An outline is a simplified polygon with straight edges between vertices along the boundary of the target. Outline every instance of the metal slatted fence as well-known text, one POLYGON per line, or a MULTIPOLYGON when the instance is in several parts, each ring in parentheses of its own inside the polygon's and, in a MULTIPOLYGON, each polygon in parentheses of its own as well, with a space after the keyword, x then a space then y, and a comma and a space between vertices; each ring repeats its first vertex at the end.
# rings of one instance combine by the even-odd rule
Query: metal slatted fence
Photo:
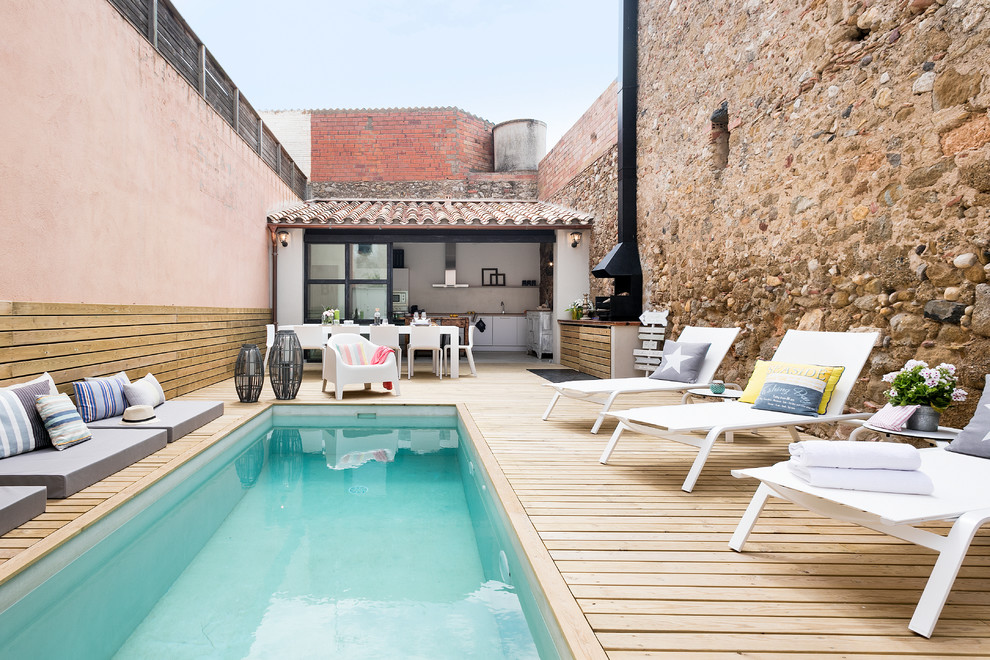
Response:
POLYGON ((185 22, 175 8, 166 0, 108 0, 158 51, 203 97, 207 102, 280 177, 302 199, 306 194, 306 177, 272 133, 263 123, 260 117, 219 64, 185 22))

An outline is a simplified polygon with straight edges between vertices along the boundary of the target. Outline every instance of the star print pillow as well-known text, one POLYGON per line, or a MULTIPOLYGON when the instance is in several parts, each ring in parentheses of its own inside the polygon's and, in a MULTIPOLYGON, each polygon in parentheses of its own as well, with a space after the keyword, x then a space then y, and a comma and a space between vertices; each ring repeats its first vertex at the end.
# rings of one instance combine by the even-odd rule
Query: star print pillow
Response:
POLYGON ((954 452, 986 458, 990 458, 990 373, 985 376, 985 387, 972 419, 949 445, 947 449, 954 452))
POLYGON ((653 379, 689 383, 696 383, 698 375, 710 346, 710 343, 688 343, 668 341, 664 343, 663 354, 660 365, 649 377, 653 379))

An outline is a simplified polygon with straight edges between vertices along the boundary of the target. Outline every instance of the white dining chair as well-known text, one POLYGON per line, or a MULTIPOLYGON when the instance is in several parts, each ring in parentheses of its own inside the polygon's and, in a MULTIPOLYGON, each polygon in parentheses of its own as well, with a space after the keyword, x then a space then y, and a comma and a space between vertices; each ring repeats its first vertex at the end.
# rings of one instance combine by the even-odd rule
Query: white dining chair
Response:
POLYGON ((400 336, 398 326, 387 324, 381 325, 372 325, 369 329, 369 339, 374 344, 391 348, 396 352, 397 362, 401 368, 402 356, 402 351, 400 343, 400 336))
POLYGON ((435 374, 442 378, 444 353, 441 343, 443 328, 439 326, 418 326, 412 325, 410 329, 407 350, 407 378, 411 378, 414 371, 414 361, 416 351, 429 351, 433 352, 434 370, 435 374))
POLYGON ((321 350, 325 344, 325 342, 321 325, 315 324, 305 324, 292 326, 299 340, 301 347, 305 350, 321 350))
POLYGON ((450 370, 454 360, 460 360, 460 351, 464 351, 468 361, 472 375, 476 377, 477 375, 473 354, 474 336, 475 327, 469 324, 467 331, 466 344, 460 344, 457 348, 457 355, 451 354, 454 348, 452 344, 446 345, 448 375, 450 374, 450 370))
POLYGON ((345 334, 360 334, 363 326, 356 324, 335 324, 329 326, 330 330, 330 336, 345 334))

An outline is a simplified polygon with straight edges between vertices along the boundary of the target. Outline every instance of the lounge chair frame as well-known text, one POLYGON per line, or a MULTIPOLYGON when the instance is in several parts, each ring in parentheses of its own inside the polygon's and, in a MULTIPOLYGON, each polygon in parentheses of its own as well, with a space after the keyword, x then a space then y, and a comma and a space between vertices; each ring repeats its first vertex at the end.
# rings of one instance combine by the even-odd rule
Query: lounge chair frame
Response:
POLYGON ((921 449, 923 471, 931 477, 936 487, 932 496, 868 492, 814 487, 800 480, 782 462, 773 466, 731 471, 736 478, 749 477, 759 479, 761 483, 731 537, 728 547, 741 552, 769 498, 774 497, 790 502, 827 517, 856 524, 934 550, 939 554, 908 627, 919 635, 930 637, 976 532, 990 519, 990 494, 981 486, 990 480, 990 463, 985 459, 956 454, 940 448, 921 449), (946 537, 914 526, 919 524, 942 520, 955 521, 946 537))
POLYGON ((555 392, 541 419, 546 421, 559 399, 565 397, 597 403, 602 406, 590 433, 597 434, 617 396, 624 394, 685 391, 689 389, 708 386, 721 363, 739 333, 739 328, 718 328, 686 326, 676 341, 686 343, 711 343, 710 347, 696 381, 689 383, 654 379, 647 377, 637 377, 597 380, 593 379, 558 383, 547 383, 543 385, 554 388, 555 392))
POLYGON ((751 404, 734 401, 647 407, 606 413, 619 421, 600 458, 601 464, 606 464, 624 431, 630 430, 696 447, 699 451, 682 486, 682 491, 691 492, 718 437, 724 434, 726 442, 733 442, 733 432, 776 427, 785 427, 794 440, 799 440, 796 426, 869 418, 869 413, 843 413, 845 402, 861 371, 878 337, 877 333, 843 333, 788 330, 772 359, 778 361, 846 367, 833 392, 826 412, 817 417, 753 409, 751 404))

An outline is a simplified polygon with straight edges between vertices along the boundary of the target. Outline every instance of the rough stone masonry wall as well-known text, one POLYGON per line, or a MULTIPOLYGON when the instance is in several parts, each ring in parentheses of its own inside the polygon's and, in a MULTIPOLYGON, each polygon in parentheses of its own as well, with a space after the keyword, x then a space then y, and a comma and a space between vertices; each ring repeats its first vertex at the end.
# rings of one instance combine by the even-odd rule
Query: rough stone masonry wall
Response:
POLYGON ((990 179, 990 7, 987 0, 705 0, 643 0, 640 19, 639 220, 647 305, 670 307, 673 334, 686 323, 742 326, 741 340, 724 365, 725 379, 745 382, 757 356, 769 356, 785 329, 878 329, 883 336, 848 404, 866 412, 884 399, 881 376, 913 358, 959 365, 962 386, 971 392, 969 403, 951 408, 943 423, 963 424, 972 413, 990 363, 990 288, 988 284, 990 179))

